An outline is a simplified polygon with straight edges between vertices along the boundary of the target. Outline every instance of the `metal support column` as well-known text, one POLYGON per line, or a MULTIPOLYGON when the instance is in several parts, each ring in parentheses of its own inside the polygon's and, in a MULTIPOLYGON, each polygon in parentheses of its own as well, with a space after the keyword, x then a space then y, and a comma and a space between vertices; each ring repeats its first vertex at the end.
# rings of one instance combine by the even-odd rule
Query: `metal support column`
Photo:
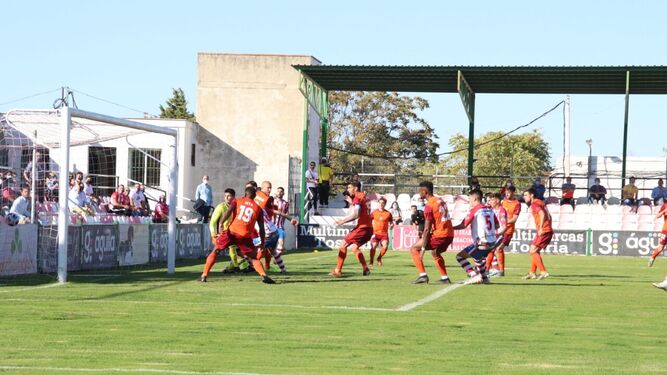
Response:
POLYGON ((622 186, 625 186, 626 174, 627 143, 628 133, 628 126, 629 106, 630 84, 630 71, 626 71, 626 76, 625 102, 624 121, 623 141, 622 162, 622 170, 621 174, 622 180, 622 186))
POLYGON ((320 158, 327 157, 327 150, 328 144, 327 140, 328 130, 328 92, 323 90, 321 93, 320 109, 321 133, 320 158))
POLYGON ((305 197, 307 192, 305 175, 308 163, 307 156, 308 158, 308 124, 309 120, 308 111, 308 102, 304 100, 304 125, 302 135, 302 152, 301 175, 301 193, 299 199, 299 222, 304 224, 305 212, 305 197))
POLYGON ((468 161, 467 170, 468 184, 470 185, 473 174, 474 162, 474 131, 475 127, 474 123, 475 103, 475 95, 467 81, 465 79, 462 72, 458 70, 457 88, 467 115, 469 119, 468 146, 468 161))

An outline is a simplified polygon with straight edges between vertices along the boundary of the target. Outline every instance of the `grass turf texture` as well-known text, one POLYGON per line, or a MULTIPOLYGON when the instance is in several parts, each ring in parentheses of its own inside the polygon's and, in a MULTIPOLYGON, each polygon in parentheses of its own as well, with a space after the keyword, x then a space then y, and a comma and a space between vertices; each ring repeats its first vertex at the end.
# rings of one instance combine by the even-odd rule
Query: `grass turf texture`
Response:
MULTIPOLYGON (((290 275, 273 275, 280 285, 263 285, 256 276, 221 276, 219 263, 206 284, 195 282, 204 262, 180 263, 175 275, 167 276, 163 268, 136 268, 99 272, 99 277, 70 275, 70 284, 40 289, 32 286, 53 282, 53 276, 41 275, 0 279, 0 372, 25 373, 97 373, 161 373, 187 374, 210 373, 308 374, 568 374, 585 373, 612 374, 667 373, 667 358, 664 354, 667 330, 662 319, 667 303, 667 293, 654 288, 649 282, 662 280, 667 264, 658 259, 654 268, 648 269, 644 258, 622 258, 545 256, 545 262, 554 277, 541 281, 520 279, 530 264, 526 255, 507 255, 508 277, 493 279, 494 284, 465 286, 406 312, 396 311, 398 307, 416 302, 448 286, 436 285, 437 275, 429 255, 425 258, 432 285, 410 285, 417 275, 408 253, 389 253, 383 268, 374 268, 371 277, 361 277, 361 269, 353 256, 348 257, 344 277, 336 280, 326 275, 335 263, 335 252, 288 254, 285 259, 290 275)), ((462 281, 465 275, 450 253, 445 258, 453 281, 462 281)))

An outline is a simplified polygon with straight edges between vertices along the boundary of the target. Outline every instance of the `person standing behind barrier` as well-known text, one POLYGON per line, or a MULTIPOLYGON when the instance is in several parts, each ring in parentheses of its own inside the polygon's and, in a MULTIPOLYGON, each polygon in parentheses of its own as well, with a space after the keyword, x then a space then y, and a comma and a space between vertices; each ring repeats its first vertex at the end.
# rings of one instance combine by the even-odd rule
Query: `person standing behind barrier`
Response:
POLYGON ((534 195, 536 199, 543 200, 544 200, 544 196, 546 191, 546 187, 543 185, 542 180, 540 177, 536 177, 532 186, 532 189, 534 189, 535 193, 534 195))
POLYGON ((576 187, 572 182, 572 178, 568 176, 565 183, 561 186, 562 195, 560 205, 564 205, 567 204, 571 205, 574 210, 574 206, 575 208, 574 194, 576 187))
POLYGON ((23 224, 30 223, 31 213, 28 209, 30 202, 30 188, 24 187, 21 191, 21 196, 15 199, 10 209, 10 212, 19 215, 20 219, 19 224, 23 224))
POLYGON ((659 206, 663 204, 667 199, 667 188, 663 187, 664 182, 662 178, 661 177, 658 181, 658 186, 653 189, 652 192, 651 197, 653 200, 655 206, 659 206))
POLYGON ((307 188, 310 194, 309 194, 308 198, 310 210, 312 210, 312 214, 318 215, 317 207, 318 199, 318 194, 319 176, 316 170, 316 165, 315 161, 311 161, 309 169, 305 172, 305 176, 307 188))
POLYGON ((622 201, 623 205, 631 206, 636 207, 638 202, 637 203, 638 193, 638 189, 635 185, 635 177, 629 177, 629 183, 623 187, 622 192, 622 201))
POLYGON ((600 179, 595 177, 594 184, 590 187, 589 191, 588 204, 592 204, 596 202, 603 205, 606 204, 606 197, 607 191, 605 187, 600 184, 600 179))
POLYGON ((320 207, 328 207, 330 192, 331 184, 333 176, 332 170, 328 163, 327 158, 322 158, 320 165, 318 169, 319 181, 318 190, 320 207))
POLYGON ((210 213, 213 203, 213 192, 211 187, 209 184, 209 175, 204 175, 202 179, 202 183, 197 186, 194 199, 195 201, 194 208, 200 215, 203 223, 208 223, 210 217, 210 213))
POLYGON ((169 215, 169 208, 166 202, 166 198, 164 194, 159 196, 159 197, 154 210, 153 215, 153 220, 152 218, 153 223, 167 223, 169 215))
POLYGON ((391 206, 389 210, 392 216, 394 225, 400 225, 403 221, 402 217, 402 213, 399 205, 398 202, 394 201, 391 205, 391 206))
POLYGON ((109 206, 109 210, 113 213, 124 215, 129 215, 131 211, 130 200, 128 196, 123 193, 125 189, 124 185, 119 185, 117 189, 111 196, 111 202, 109 206))

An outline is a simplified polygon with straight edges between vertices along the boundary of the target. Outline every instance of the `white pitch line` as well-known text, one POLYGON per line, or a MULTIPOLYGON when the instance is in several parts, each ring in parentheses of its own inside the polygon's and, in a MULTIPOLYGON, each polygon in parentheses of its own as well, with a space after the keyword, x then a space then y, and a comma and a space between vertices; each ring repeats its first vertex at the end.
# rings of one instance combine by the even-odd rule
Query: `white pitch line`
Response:
POLYGON ((189 375, 270 375, 267 374, 240 372, 210 371, 198 371, 176 370, 163 369, 141 368, 83 368, 61 367, 33 366, 12 366, 0 365, 0 370, 19 370, 47 372, 95 372, 110 373, 157 373, 166 374, 189 375))
POLYGON ((17 289, 12 289, 4 290, 0 291, 0 293, 8 293, 13 292, 26 291, 38 289, 50 288, 64 285, 67 283, 52 283, 43 285, 36 286, 17 289))
POLYGON ((453 284, 445 288, 443 288, 429 295, 422 299, 412 303, 401 306, 395 309, 395 311, 403 312, 408 311, 433 301, 439 298, 464 285, 461 281, 460 283, 453 284))

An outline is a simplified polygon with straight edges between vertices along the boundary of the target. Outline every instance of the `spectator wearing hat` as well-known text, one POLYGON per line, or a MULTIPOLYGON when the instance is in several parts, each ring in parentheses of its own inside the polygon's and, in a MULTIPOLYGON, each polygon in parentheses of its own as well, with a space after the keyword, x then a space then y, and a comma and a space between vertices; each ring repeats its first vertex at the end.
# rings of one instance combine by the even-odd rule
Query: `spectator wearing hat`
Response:
POLYGON ((622 201, 623 205, 632 206, 637 206, 638 190, 635 184, 635 176, 629 178, 629 183, 623 187, 622 192, 622 201))
POLYGON ((327 158, 323 157, 320 164, 318 168, 319 182, 318 187, 319 203, 321 207, 328 207, 330 192, 331 184, 333 173, 331 168, 328 162, 327 158))
POLYGON ((667 188, 664 187, 664 182, 662 178, 661 177, 658 181, 658 186, 655 187, 652 191, 651 197, 653 200, 655 206, 661 206, 667 199, 667 188))

